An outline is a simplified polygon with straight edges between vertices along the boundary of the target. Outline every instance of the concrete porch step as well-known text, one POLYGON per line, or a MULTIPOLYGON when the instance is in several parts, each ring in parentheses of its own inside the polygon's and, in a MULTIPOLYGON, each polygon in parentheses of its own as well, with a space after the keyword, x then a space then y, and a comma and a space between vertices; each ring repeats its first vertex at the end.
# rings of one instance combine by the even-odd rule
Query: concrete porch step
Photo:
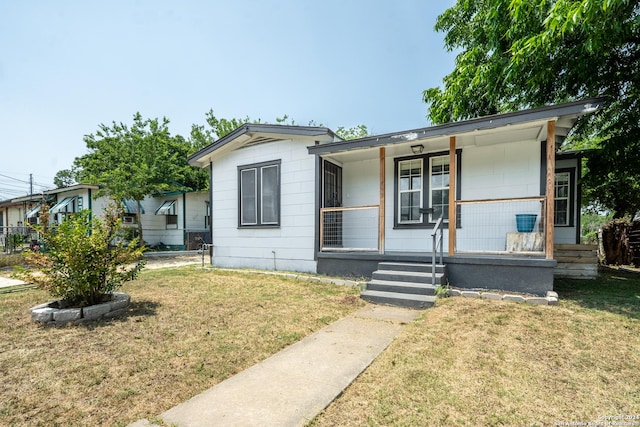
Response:
MULTIPOLYGON (((379 262, 378 265, 378 270, 405 271, 409 272, 413 272, 432 273, 432 264, 428 263, 412 263, 390 262, 379 262)), ((436 273, 444 273, 445 269, 445 266, 441 264, 436 264, 436 273)))
POLYGON ((436 273, 435 278, 435 283, 431 283, 433 278, 431 272, 402 271, 394 270, 379 270, 372 272, 372 280, 380 280, 392 282, 403 282, 424 283, 428 283, 434 285, 443 284, 444 273, 436 273))
POLYGON ((388 305, 419 309, 425 309, 434 306, 436 298, 435 296, 402 293, 370 290, 361 291, 361 298, 371 303, 388 305))
POLYGON ((390 281, 374 279, 367 283, 367 290, 402 293, 407 294, 430 295, 435 295, 436 291, 436 286, 428 283, 404 282, 390 281))

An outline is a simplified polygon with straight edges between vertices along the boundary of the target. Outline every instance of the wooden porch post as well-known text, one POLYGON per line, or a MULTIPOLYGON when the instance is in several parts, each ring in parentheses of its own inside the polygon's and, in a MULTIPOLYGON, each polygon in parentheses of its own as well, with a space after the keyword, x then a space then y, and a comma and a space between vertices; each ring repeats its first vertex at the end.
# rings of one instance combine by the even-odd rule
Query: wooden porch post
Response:
POLYGON ((455 180, 456 176, 456 136, 450 136, 449 165, 449 189, 448 212, 449 223, 448 232, 448 256, 454 256, 455 250, 456 236, 457 212, 455 204, 456 196, 456 184, 455 180))
POLYGON ((378 241, 379 253, 383 254, 385 250, 385 187, 385 147, 380 147, 379 150, 379 217, 378 219, 379 223, 378 227, 379 231, 378 241))
POLYGON ((546 167, 546 197, 545 238, 545 245, 546 259, 554 259, 554 227, 555 175, 555 121, 551 120, 547 122, 546 167))

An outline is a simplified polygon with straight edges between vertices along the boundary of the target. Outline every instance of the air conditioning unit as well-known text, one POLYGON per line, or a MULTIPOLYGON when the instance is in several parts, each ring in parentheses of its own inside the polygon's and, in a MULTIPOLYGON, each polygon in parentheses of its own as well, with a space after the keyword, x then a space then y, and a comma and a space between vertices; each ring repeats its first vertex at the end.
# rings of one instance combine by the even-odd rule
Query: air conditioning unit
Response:
POLYGON ((133 216, 124 216, 123 221, 123 223, 128 224, 134 224, 135 222, 135 217, 133 216))

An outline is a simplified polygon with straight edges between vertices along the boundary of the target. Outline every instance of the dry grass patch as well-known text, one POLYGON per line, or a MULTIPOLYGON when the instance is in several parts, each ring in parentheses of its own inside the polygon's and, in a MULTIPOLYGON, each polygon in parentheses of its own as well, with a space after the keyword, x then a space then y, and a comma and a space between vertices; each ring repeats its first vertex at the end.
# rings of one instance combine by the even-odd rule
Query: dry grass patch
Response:
POLYGON ((361 306, 356 288, 287 279, 274 276, 201 270, 192 266, 143 272, 139 279, 124 286, 122 290, 132 295, 132 304, 126 317, 90 323, 81 326, 45 327, 31 323, 28 308, 49 299, 44 292, 36 290, 0 295, 0 425, 124 425, 144 417, 151 418, 261 360, 361 306))
POLYGON ((558 307, 537 306, 475 299, 453 298, 443 300, 406 328, 402 335, 322 414, 312 422, 312 426, 452 426, 531 426, 554 425, 558 422, 585 422, 602 421, 599 417, 621 415, 640 416, 640 276, 616 274, 603 276, 597 281, 557 281, 556 287, 562 301, 558 307))
MULTIPOLYGON (((12 267, 18 265, 22 265, 25 263, 24 258, 22 253, 15 254, 0 254, 0 268, 8 267, 12 267)), ((7 276, 11 273, 7 270, 4 275, 7 276)))

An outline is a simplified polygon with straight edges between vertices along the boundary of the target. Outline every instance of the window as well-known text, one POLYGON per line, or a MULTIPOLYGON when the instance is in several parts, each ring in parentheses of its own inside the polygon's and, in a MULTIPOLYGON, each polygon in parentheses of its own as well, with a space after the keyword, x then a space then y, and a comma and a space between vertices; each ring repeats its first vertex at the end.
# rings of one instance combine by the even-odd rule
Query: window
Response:
MULTIPOLYGON (((410 227, 428 227, 435 222, 442 216, 446 223, 448 222, 449 208, 450 176, 450 157, 447 152, 439 152, 405 158, 395 159, 395 166, 396 179, 395 186, 396 193, 395 226, 399 228, 410 227), (421 213, 422 208, 429 208, 434 210, 427 215, 421 213)), ((461 150, 457 150, 456 161, 456 195, 460 197, 461 157, 461 150)), ((460 226, 460 212, 458 209, 457 226, 460 226)))
POLYGON ((422 196, 422 159, 413 159, 399 162, 398 166, 399 196, 398 211, 399 223, 415 223, 422 221, 420 212, 422 196))
POLYGON ((134 200, 130 199, 122 200, 123 211, 123 223, 128 224, 138 224, 138 213, 145 214, 144 206, 140 203, 140 212, 138 212, 138 202, 134 200))
POLYGON ((169 201, 164 201, 162 205, 156 210, 155 215, 165 215, 166 221, 166 228, 178 228, 178 219, 176 211, 176 200, 167 200, 169 201))
POLYGON ((205 201, 205 228, 207 228, 207 229, 211 227, 211 205, 209 201, 205 201))
POLYGON ((239 227, 258 226, 279 226, 280 220, 280 160, 251 165, 241 166, 238 169, 239 189, 239 227))
POLYGON ((554 225, 559 226, 573 226, 573 204, 572 189, 574 178, 574 169, 563 169, 556 171, 555 178, 554 221, 554 225))
POLYGON ((434 157, 430 158, 429 181, 430 181, 429 206, 434 209, 430 219, 433 222, 437 221, 441 216, 448 221, 449 189, 449 156, 444 156, 434 157))

